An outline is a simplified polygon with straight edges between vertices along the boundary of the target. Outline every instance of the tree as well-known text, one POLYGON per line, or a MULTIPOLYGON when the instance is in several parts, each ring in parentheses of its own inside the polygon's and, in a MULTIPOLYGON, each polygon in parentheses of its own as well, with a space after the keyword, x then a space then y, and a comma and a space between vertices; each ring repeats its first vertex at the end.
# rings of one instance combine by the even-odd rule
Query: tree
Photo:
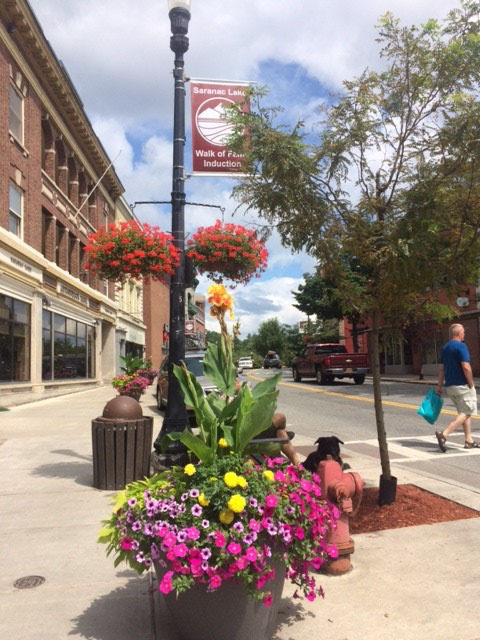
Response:
POLYGON ((252 341, 254 349, 257 353, 263 357, 266 355, 269 350, 275 351, 283 361, 285 353, 285 351, 287 344, 285 328, 279 323, 278 319, 274 318, 265 321, 260 324, 257 334, 254 335, 252 341))
POLYGON ((261 106, 262 93, 253 94, 253 110, 246 114, 233 107, 229 117, 235 128, 230 143, 233 150, 246 155, 246 176, 233 192, 238 201, 253 209, 278 230, 284 244, 295 250, 306 249, 318 260, 326 276, 334 281, 345 305, 362 316, 371 317, 370 347, 377 431, 381 459, 380 504, 385 500, 389 485, 393 487, 381 398, 379 359, 379 337, 382 326, 398 326, 419 317, 444 317, 447 311, 436 302, 439 290, 455 291, 459 284, 477 277, 480 242, 480 114, 478 84, 480 69, 480 1, 464 0, 441 24, 432 19, 422 26, 403 27, 389 12, 381 18, 378 34, 383 62, 381 71, 366 70, 360 77, 344 82, 344 90, 324 112, 323 128, 315 144, 299 122, 291 129, 276 125, 277 110, 261 106), (342 254, 352 255, 367 275, 363 282, 351 282, 342 254), (249 131, 248 141, 242 132, 249 131))
MULTIPOLYGON (((297 292, 292 292, 298 303, 293 305, 308 316, 314 315, 323 321, 340 320, 345 317, 351 322, 354 351, 358 353, 357 325, 361 318, 358 312, 347 307, 342 301, 342 292, 337 290, 334 280, 324 275, 320 270, 313 274, 304 274, 305 284, 299 286, 297 292)), ((361 274, 359 266, 351 256, 345 257, 347 272, 352 280, 358 280, 366 277, 366 274, 361 274)))

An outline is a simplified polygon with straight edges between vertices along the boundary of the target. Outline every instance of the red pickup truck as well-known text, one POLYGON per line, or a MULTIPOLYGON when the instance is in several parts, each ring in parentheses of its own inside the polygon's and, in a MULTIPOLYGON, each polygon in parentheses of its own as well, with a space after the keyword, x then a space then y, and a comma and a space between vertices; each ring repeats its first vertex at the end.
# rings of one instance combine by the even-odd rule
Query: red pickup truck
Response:
POLYGON ((292 364, 293 379, 298 383, 304 378, 316 378, 318 384, 330 384, 336 378, 353 378, 355 384, 362 384, 369 369, 367 353, 348 353, 344 345, 328 343, 326 344, 308 344, 302 354, 294 358, 292 364))

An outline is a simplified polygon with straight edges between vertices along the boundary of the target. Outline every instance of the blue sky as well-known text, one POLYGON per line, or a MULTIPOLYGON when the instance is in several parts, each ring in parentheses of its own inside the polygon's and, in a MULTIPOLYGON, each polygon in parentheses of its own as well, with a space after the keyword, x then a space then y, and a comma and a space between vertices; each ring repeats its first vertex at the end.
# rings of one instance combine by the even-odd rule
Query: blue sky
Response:
MULTIPOLYGON (((319 105, 329 100, 330 92, 340 90, 342 81, 360 73, 368 66, 378 68, 379 62, 374 26, 380 14, 391 11, 407 24, 420 23, 431 17, 440 18, 457 5, 453 0, 365 0, 361 3, 343 0, 192 0, 192 16, 189 29, 190 49, 185 56, 186 75, 192 77, 250 80, 269 87, 269 103, 283 106, 282 121, 292 124, 301 118, 310 126, 317 122, 319 105)), ((173 104, 172 81, 173 54, 169 48, 170 27, 166 0, 101 0, 30 0, 44 33, 71 76, 94 128, 112 159, 121 151, 114 165, 126 190, 125 197, 130 204, 136 200, 166 200, 170 199, 172 155, 171 138, 173 104)), ((237 316, 241 321, 243 335, 255 330, 261 321, 273 317, 292 325, 303 317, 292 305, 292 292, 302 281, 302 274, 313 269, 313 261, 305 254, 291 255, 274 234, 267 244, 270 256, 269 268, 261 278, 235 290, 237 316)), ((225 206, 227 219, 231 219, 236 204, 230 197, 234 181, 227 179, 192 177, 186 181, 187 200, 225 206)), ((141 220, 170 229, 170 207, 138 206, 136 212, 141 220)), ((186 207, 186 229, 191 232, 198 226, 213 223, 218 214, 216 210, 186 207)), ((253 213, 244 218, 239 211, 233 220, 238 223, 257 219, 253 213)), ((191 167, 190 146, 186 146, 186 171, 191 167)), ((202 278, 197 293, 205 293, 208 283, 202 278)), ((188 111, 186 121, 188 138, 191 126, 188 111)))

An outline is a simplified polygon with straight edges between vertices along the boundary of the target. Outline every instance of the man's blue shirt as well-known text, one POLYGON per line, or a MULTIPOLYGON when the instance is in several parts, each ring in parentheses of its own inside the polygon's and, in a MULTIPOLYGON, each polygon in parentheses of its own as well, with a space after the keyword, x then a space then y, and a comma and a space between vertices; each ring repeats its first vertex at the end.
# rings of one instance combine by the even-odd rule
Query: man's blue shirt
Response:
POLYGON ((441 363, 444 367, 445 375, 445 386, 460 385, 467 385, 468 383, 463 371, 461 363, 464 362, 470 362, 470 358, 467 346, 464 343, 457 340, 451 340, 442 347, 441 356, 441 363))

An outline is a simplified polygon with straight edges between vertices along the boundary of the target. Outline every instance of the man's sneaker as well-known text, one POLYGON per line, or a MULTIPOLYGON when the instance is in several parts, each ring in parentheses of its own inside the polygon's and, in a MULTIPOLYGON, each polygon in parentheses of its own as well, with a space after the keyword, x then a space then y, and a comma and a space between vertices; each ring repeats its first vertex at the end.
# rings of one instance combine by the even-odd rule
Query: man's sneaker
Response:
POLYGON ((438 443, 441 452, 446 452, 447 449, 446 444, 446 439, 442 432, 438 431, 435 431, 435 433, 438 443))

